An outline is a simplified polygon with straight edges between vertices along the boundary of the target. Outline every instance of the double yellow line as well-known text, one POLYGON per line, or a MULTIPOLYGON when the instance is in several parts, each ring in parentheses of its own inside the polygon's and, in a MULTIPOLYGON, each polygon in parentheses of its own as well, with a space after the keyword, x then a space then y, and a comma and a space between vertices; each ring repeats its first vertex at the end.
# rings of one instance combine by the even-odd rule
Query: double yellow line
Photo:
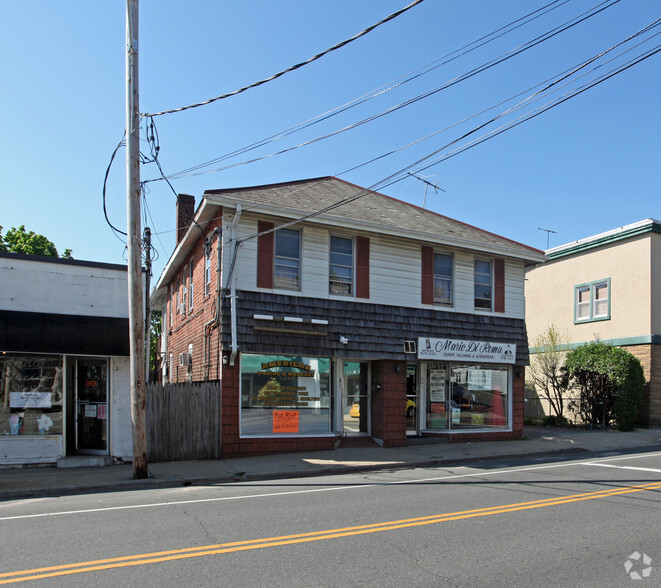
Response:
POLYGON ((339 538, 472 518, 540 508, 634 493, 644 491, 661 489, 661 481, 640 485, 614 488, 600 491, 484 508, 372 524, 260 539, 143 554, 12 572, 0 573, 0 584, 6 584, 111 569, 150 564, 243 551, 339 538))

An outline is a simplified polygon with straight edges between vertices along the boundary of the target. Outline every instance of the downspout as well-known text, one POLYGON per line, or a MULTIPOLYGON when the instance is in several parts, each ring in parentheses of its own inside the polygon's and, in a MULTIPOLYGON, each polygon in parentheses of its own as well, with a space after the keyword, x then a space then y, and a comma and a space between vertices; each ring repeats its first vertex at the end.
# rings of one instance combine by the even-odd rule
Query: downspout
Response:
POLYGON ((229 361, 229 365, 233 367, 238 350, 237 333, 236 306, 236 298, 234 265, 238 251, 239 243, 235 241, 236 229, 241 216, 242 208, 240 204, 237 204, 237 209, 231 227, 231 239, 234 244, 234 258, 232 263, 230 279, 231 325, 231 352, 229 361))

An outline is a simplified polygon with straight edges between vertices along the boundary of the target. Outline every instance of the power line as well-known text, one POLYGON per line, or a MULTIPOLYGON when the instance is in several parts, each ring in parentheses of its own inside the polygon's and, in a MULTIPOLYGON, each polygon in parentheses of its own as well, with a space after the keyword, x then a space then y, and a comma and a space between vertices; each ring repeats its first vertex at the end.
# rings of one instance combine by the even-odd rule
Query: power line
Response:
MULTIPOLYGON (((363 125, 411 105, 467 80, 528 50, 583 22, 620 2, 622 0, 606 0, 579 15, 517 47, 498 56, 439 86, 361 120, 321 136, 304 142, 263 156, 205 171, 186 173, 186 170, 172 174, 170 178, 177 178, 195 176, 215 173, 236 167, 253 163, 290 152, 335 136, 363 125)), ((207 164, 203 164, 195 168, 202 167, 207 164)))
POLYGON ((270 136, 211 160, 174 173, 169 177, 179 177, 197 170, 248 152, 320 123, 365 103, 433 71, 480 48, 566 4, 572 0, 554 0, 554 1, 507 24, 437 59, 367 93, 347 103, 270 136))
POLYGON ((153 113, 140 114, 144 117, 150 117, 164 115, 199 107, 210 104, 217 101, 231 97, 274 80, 288 73, 311 63, 332 52, 341 48, 365 35, 385 23, 399 16, 422 2, 424 0, 414 0, 413 2, 350 38, 345 40, 306 60, 279 72, 271 76, 229 93, 224 94, 208 100, 179 108, 153 113))
POLYGON ((360 190, 354 195, 329 205, 319 210, 312 212, 265 232, 241 238, 237 242, 243 242, 273 231, 292 226, 325 213, 356 200, 372 192, 383 189, 403 180, 411 170, 415 168, 417 172, 423 171, 464 151, 523 123, 559 105, 593 87, 636 65, 661 51, 661 44, 645 53, 636 57, 625 64, 608 72, 596 80, 534 111, 525 115, 519 120, 504 126, 488 134, 482 138, 450 155, 441 157, 422 167, 415 167, 445 148, 444 147, 395 172, 366 188, 360 190))

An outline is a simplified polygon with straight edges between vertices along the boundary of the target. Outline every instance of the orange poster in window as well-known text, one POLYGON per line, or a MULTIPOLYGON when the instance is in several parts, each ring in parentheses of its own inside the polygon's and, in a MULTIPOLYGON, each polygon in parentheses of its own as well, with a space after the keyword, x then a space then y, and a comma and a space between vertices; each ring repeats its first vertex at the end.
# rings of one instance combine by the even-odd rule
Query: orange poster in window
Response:
POLYGON ((273 410, 273 433, 299 433, 299 411, 295 410, 273 410))

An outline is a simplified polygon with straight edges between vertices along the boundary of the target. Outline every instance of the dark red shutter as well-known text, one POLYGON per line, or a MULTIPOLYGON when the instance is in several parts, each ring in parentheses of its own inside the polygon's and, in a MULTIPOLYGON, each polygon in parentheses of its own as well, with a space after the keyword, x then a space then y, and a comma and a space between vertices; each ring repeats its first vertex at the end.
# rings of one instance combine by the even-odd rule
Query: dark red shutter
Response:
POLYGON ((273 289, 273 272, 274 250, 274 233, 272 232, 262 235, 261 233, 274 229, 274 224, 266 221, 258 221, 258 232, 260 235, 258 238, 258 253, 257 276, 257 287, 273 289))
POLYGON ((369 261, 370 253, 370 242, 368 237, 356 237, 356 297, 361 298, 370 298, 370 286, 369 275, 370 265, 369 261))
POLYGON ((505 276, 504 259, 494 259, 494 312, 505 313, 505 276))
POLYGON ((434 252, 432 247, 423 246, 421 249, 422 264, 422 296, 421 300, 423 304, 434 304, 433 288, 434 256, 434 252))

